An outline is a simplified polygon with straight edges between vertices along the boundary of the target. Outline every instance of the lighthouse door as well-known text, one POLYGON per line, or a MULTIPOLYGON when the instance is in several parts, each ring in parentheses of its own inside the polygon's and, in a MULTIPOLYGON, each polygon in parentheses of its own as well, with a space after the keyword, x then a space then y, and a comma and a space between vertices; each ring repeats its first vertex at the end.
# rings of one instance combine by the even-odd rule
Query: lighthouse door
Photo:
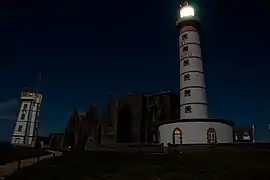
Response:
POLYGON ((173 144, 182 144, 182 132, 179 128, 175 128, 173 132, 173 144))

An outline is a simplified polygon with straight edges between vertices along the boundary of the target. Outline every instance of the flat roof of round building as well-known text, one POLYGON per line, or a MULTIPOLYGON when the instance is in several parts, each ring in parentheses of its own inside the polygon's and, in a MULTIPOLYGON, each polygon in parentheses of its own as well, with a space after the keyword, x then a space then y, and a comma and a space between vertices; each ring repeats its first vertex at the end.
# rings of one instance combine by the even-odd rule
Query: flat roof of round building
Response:
POLYGON ((167 120, 160 122, 156 123, 157 128, 158 127, 165 124, 177 123, 192 122, 216 122, 229 125, 229 126, 233 126, 236 124, 233 121, 229 120, 220 119, 210 118, 197 118, 195 119, 179 119, 167 120))

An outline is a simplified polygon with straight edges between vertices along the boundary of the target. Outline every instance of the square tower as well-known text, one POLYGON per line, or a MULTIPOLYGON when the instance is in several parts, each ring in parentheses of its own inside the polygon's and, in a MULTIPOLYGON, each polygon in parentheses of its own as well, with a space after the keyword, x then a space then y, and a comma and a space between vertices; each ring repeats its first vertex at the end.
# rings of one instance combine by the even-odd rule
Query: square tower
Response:
POLYGON ((12 137, 11 144, 16 145, 25 146, 29 146, 34 147, 37 139, 39 127, 39 119, 40 107, 42 100, 42 94, 35 92, 21 92, 21 102, 20 109, 16 123, 14 127, 12 137))

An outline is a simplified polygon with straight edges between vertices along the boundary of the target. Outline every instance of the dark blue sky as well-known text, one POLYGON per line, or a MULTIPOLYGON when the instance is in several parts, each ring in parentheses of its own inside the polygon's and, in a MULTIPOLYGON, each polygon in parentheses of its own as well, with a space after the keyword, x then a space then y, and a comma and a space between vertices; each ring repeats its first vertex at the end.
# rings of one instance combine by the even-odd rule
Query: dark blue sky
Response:
MULTIPOLYGON (((18 105, 20 90, 26 86, 34 87, 40 70, 43 72, 42 90, 44 95, 44 100, 42 105, 41 128, 42 133, 62 131, 68 122, 71 111, 75 107, 84 112, 91 102, 101 107, 105 104, 108 91, 118 96, 127 93, 142 91, 150 93, 167 90, 178 92, 179 86, 178 35, 175 26, 180 1, 172 0, 140 0, 134 1, 120 0, 86 1, 78 0, 62 1, 56 0, 24 1, 18 2, 10 0, 0 3, 0 60, 0 115, 2 119, 0 123, 0 140, 10 138, 12 123, 18 111, 18 105)), ((247 1, 204 0, 189 2, 197 8, 201 17, 202 27, 202 45, 210 114, 213 117, 232 119, 239 125, 248 124, 254 124, 258 126, 260 140, 270 139, 270 135, 267 131, 270 117, 267 111, 269 107, 269 80, 270 38, 270 17, 267 11, 267 4, 263 2, 255 4, 247 1)))

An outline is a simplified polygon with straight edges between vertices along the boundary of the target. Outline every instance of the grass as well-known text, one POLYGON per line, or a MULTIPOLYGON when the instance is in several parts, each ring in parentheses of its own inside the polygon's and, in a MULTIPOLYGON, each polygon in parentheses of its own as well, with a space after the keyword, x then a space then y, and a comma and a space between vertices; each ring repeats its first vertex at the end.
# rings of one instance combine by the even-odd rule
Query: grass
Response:
POLYGON ((182 154, 178 153, 164 154, 158 154, 128 153, 90 152, 72 152, 56 158, 42 161, 35 165, 20 170, 9 177, 9 179, 40 180, 60 179, 70 180, 111 179, 152 180, 175 180, 222 180, 235 179, 239 180, 258 179, 262 180, 266 179, 270 179, 270 153, 266 152, 227 152, 205 153, 186 153, 182 154))
POLYGON ((8 143, 0 143, 0 165, 3 165, 7 163, 11 162, 28 158, 33 157, 35 157, 39 155, 43 155, 50 154, 46 151, 41 149, 37 149, 29 147, 14 147, 8 143))

